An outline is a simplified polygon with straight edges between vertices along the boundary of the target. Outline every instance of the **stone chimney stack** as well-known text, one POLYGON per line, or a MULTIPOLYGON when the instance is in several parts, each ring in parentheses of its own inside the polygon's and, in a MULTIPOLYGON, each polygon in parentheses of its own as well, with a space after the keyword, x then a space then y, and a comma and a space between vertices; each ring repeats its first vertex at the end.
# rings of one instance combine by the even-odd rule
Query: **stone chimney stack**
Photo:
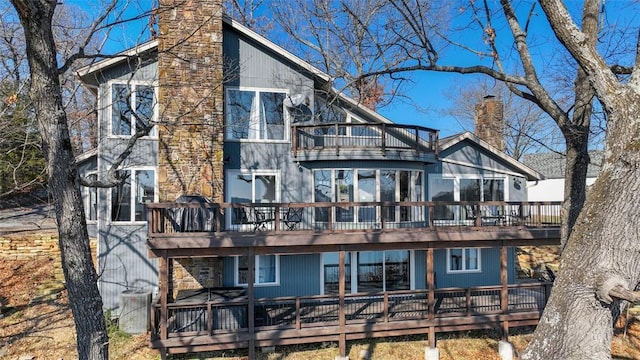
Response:
POLYGON ((160 201, 173 201, 182 194, 198 194, 206 196, 216 202, 223 202, 223 97, 222 0, 159 0, 158 19, 158 61, 159 93, 159 171, 158 176, 160 201))
POLYGON ((505 151, 506 148, 504 138, 504 127, 503 106, 502 102, 492 95, 488 95, 483 98, 483 101, 475 106, 475 135, 501 151, 505 151))

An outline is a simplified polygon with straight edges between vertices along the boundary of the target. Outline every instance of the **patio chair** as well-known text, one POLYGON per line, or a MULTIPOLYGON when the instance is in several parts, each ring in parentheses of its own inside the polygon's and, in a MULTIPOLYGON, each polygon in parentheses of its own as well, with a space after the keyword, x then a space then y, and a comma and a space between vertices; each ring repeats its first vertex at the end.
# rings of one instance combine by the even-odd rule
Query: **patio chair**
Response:
POLYGON ((303 214, 303 208, 288 208, 288 209, 283 219, 283 222, 286 226, 288 230, 295 230, 298 225, 302 220, 303 214))

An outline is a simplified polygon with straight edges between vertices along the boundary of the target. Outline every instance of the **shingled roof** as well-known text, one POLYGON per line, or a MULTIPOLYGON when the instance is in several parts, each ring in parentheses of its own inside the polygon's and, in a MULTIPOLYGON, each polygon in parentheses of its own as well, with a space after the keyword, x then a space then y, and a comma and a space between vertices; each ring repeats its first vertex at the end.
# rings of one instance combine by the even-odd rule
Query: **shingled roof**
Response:
MULTIPOLYGON (((544 175, 546 179, 564 178, 565 168, 565 155, 556 153, 538 153, 534 154, 525 154, 522 158, 522 162, 529 167, 536 170, 544 175)), ((590 151, 589 153, 591 161, 587 171, 587 177, 597 177, 601 167, 603 151, 590 151)))

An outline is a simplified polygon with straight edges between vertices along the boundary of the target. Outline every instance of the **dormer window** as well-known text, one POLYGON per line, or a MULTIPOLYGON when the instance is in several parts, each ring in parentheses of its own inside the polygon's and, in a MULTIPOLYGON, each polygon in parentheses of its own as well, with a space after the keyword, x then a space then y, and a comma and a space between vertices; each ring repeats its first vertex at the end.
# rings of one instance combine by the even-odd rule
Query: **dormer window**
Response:
POLYGON ((116 83, 111 85, 111 135, 116 136, 129 136, 133 135, 137 132, 145 129, 149 131, 148 135, 152 137, 156 135, 154 110, 156 102, 155 90, 153 86, 146 84, 122 83, 116 83))
POLYGON ((253 90, 233 88, 229 88, 226 92, 226 110, 225 114, 226 122, 226 138, 229 140, 286 140, 284 101, 287 95, 285 91, 271 90, 253 90))

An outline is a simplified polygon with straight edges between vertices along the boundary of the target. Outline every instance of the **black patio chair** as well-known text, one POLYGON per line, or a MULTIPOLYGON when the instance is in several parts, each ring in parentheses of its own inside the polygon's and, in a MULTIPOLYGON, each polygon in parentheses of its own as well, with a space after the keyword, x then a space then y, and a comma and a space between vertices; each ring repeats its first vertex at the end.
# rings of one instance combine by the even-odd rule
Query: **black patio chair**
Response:
POLYGON ((288 209, 283 219, 283 222, 286 226, 288 230, 295 230, 300 222, 302 221, 303 213, 304 208, 288 208, 288 209))

